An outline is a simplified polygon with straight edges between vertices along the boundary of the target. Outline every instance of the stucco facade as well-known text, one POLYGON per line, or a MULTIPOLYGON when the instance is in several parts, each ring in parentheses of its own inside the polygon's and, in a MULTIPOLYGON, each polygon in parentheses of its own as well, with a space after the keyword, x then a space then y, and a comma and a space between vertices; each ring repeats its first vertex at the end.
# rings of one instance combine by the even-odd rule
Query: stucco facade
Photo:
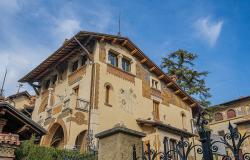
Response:
MULTIPOLYGON (((44 145, 71 149, 76 147, 83 149, 92 137, 96 134, 112 128, 117 124, 121 124, 130 129, 147 134, 142 140, 151 144, 158 150, 163 150, 162 145, 163 137, 166 136, 171 140, 178 141, 181 135, 188 138, 193 136, 192 132, 191 121, 194 113, 198 107, 195 101, 185 93, 168 77, 160 71, 158 67, 150 60, 142 54, 139 54, 139 49, 134 49, 134 44, 125 38, 121 39, 117 36, 109 37, 111 35, 101 34, 97 39, 95 34, 89 32, 90 37, 79 46, 73 48, 59 60, 52 63, 48 69, 41 69, 41 65, 34 70, 45 70, 39 74, 33 71, 21 80, 23 82, 36 82, 36 99, 35 108, 33 112, 32 119, 40 124, 49 131, 49 134, 43 137, 42 144, 44 145), (89 51, 84 50, 84 45, 89 51), (35 78, 30 78, 35 74, 35 78)), ((94 143, 97 145, 95 138, 94 143)), ((48 64, 50 59, 47 59, 48 64)), ((66 48, 65 45, 61 46, 66 48)))

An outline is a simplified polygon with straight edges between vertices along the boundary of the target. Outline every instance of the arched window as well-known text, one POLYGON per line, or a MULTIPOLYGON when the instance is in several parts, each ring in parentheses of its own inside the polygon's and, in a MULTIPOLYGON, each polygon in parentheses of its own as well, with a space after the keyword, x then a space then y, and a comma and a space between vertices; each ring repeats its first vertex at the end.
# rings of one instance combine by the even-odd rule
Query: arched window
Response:
POLYGON ((86 130, 81 132, 80 132, 77 137, 75 141, 75 147, 78 151, 83 152, 87 151, 87 141, 86 134, 87 136, 87 131, 86 130))
POLYGON ((236 114, 234 110, 233 109, 229 109, 227 112, 227 118, 232 118, 236 117, 236 114))
POLYGON ((110 104, 110 86, 108 84, 106 87, 105 101, 106 104, 110 104))
POLYGON ((223 117, 222 113, 215 113, 214 117, 215 121, 219 121, 223 120, 223 117))
POLYGON ((113 89, 111 84, 109 83, 105 83, 104 88, 105 86, 105 104, 109 106, 111 106, 111 100, 110 102, 111 98, 111 90, 113 89))

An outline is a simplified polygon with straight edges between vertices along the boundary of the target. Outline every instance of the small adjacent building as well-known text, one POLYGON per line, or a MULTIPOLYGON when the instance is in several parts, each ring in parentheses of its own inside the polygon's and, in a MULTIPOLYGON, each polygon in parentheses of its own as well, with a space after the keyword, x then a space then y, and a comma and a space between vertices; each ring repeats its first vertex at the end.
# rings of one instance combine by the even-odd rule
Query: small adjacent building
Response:
POLYGON ((46 134, 46 130, 29 118, 21 112, 12 106, 8 103, 4 102, 0 102, 0 159, 3 160, 14 160, 15 157, 14 153, 15 149, 19 146, 22 141, 30 139, 33 134, 35 136, 38 143, 43 135, 46 134))
MULTIPOLYGON (((249 134, 250 134, 250 96, 245 96, 247 97, 243 97, 236 99, 220 104, 210 107, 209 110, 212 114, 213 120, 210 124, 210 128, 212 129, 212 133, 221 136, 223 136, 230 131, 228 129, 229 122, 235 127, 237 127, 238 131, 243 135, 244 133, 249 134)), ((242 152, 245 153, 250 152, 250 139, 247 139, 244 144, 242 148, 242 152)))
POLYGON ((25 114, 27 116, 31 118, 32 113, 34 108, 35 102, 35 96, 30 95, 27 91, 21 91, 23 92, 19 92, 15 94, 9 96, 4 100, 7 101, 9 103, 18 110, 25 114))
POLYGON ((36 122, 43 126, 48 131, 47 135, 43 137, 41 144, 45 146, 51 146, 60 148, 77 149, 84 151, 91 144, 98 144, 94 137, 96 134, 112 128, 117 124, 123 124, 127 128, 136 131, 145 133, 147 135, 143 138, 144 144, 149 143, 157 150, 163 150, 163 137, 167 137, 169 141, 169 150, 173 148, 182 135, 187 139, 194 136, 192 128, 192 118, 198 112, 200 108, 198 103, 178 86, 172 78, 167 75, 151 60, 129 39, 125 37, 100 33, 81 31, 70 39, 65 41, 61 47, 20 80, 20 82, 25 82, 30 84, 34 89, 36 93, 36 100, 32 118, 36 122))

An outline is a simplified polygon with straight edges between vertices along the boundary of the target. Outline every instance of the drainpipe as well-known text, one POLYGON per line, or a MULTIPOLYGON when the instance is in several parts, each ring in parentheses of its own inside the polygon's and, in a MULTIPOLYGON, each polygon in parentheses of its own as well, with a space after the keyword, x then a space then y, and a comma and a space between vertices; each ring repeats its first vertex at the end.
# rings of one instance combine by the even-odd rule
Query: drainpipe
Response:
MULTIPOLYGON (((91 112, 93 107, 94 109, 94 98, 93 94, 94 96, 95 84, 95 65, 94 63, 90 64, 92 65, 91 72, 91 78, 90 93, 90 100, 89 105, 88 120, 88 126, 87 137, 89 138, 90 134, 90 133, 91 125, 90 127, 91 121, 90 123, 91 119, 91 112)), ((88 148, 90 144, 90 141, 89 140, 91 139, 88 139, 88 148)))
MULTIPOLYGON (((193 125, 194 119, 190 119, 191 127, 192 132, 194 135, 194 130, 193 125)), ((194 147, 194 154, 195 160, 197 160, 196 153, 196 149, 195 148, 197 147, 194 147)), ((195 145, 194 137, 192 137, 193 144, 195 145)))

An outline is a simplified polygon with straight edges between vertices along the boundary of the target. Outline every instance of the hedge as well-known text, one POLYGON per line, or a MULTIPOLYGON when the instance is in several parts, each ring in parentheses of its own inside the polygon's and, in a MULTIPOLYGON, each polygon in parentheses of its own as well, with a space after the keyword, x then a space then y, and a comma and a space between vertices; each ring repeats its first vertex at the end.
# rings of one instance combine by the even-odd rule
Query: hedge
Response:
POLYGON ((16 157, 16 160, 97 160, 97 155, 89 154, 82 154, 77 151, 69 150, 62 150, 54 148, 49 147, 45 147, 34 144, 34 138, 31 138, 31 140, 24 141, 21 145, 16 151, 15 153, 16 157))

